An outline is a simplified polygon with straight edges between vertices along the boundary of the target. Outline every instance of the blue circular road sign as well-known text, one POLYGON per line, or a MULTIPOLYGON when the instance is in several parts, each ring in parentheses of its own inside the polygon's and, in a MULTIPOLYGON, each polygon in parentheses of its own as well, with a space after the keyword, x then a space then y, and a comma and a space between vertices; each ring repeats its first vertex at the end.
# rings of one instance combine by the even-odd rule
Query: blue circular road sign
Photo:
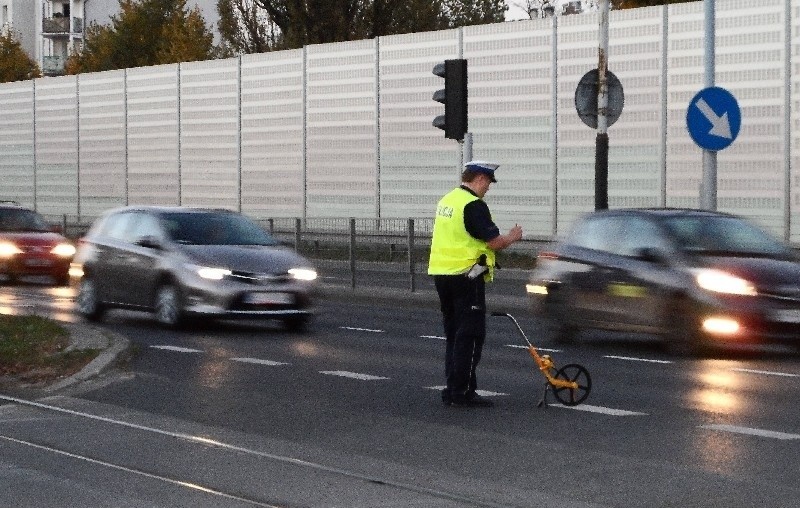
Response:
POLYGON ((686 119, 688 131, 691 137, 697 145, 706 150, 718 151, 728 147, 737 138, 741 125, 741 112, 737 101, 731 93, 721 87, 708 87, 698 92, 690 102, 687 110, 686 119))

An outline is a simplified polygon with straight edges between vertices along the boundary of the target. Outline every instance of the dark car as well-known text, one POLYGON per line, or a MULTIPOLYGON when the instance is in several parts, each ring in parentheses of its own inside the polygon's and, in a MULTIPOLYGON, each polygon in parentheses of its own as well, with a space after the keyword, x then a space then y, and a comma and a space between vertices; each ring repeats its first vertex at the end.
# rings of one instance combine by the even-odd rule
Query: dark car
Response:
POLYGON ((69 283, 68 270, 75 251, 74 245, 45 220, 41 215, 34 211, 12 202, 0 202, 0 272, 10 284, 24 276, 47 276, 52 278, 57 285, 65 285, 69 283))
POLYGON ((79 312, 88 319, 97 320, 110 308, 125 308, 153 312, 160 323, 170 327, 178 326, 191 316, 203 316, 213 318, 262 318, 282 320, 290 329, 302 330, 311 313, 313 283, 317 275, 311 263, 260 228, 258 224, 241 214, 227 210, 179 207, 125 207, 108 212, 98 219, 80 241, 71 272, 80 278, 77 301, 79 312))
POLYGON ((591 213, 577 222, 568 236, 549 251, 540 253, 527 288, 534 310, 550 323, 558 340, 569 341, 582 329, 590 328, 660 334, 679 352, 695 352, 705 346, 739 342, 758 343, 784 343, 800 348, 800 264, 792 249, 749 221, 730 214, 688 209, 624 209, 591 213))

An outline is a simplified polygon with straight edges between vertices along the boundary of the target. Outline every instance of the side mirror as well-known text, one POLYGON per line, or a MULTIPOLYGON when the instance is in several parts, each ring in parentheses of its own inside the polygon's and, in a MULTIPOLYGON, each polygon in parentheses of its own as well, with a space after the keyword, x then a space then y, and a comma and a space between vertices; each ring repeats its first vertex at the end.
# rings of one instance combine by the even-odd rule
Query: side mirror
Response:
POLYGON ((156 236, 149 235, 139 238, 135 243, 138 245, 143 247, 148 248, 159 250, 163 248, 163 245, 160 239, 159 240, 156 236))

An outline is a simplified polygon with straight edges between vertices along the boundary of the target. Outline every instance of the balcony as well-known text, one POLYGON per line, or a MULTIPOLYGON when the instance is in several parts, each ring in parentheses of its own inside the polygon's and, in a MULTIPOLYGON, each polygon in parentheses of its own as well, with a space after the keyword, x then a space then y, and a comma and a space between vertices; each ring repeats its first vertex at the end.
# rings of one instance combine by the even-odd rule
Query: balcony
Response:
POLYGON ((45 18, 43 19, 42 32, 46 35, 66 35, 70 33, 70 20, 68 17, 58 16, 59 17, 45 18))
POLYGON ((63 56, 43 56, 42 69, 42 73, 46 76, 58 76, 64 74, 65 62, 66 58, 63 56))
POLYGON ((72 25, 70 28, 70 17, 56 16, 50 18, 44 18, 42 25, 42 32, 44 36, 49 37, 67 36, 71 33, 76 34, 81 34, 83 31, 83 18, 72 17, 72 25))

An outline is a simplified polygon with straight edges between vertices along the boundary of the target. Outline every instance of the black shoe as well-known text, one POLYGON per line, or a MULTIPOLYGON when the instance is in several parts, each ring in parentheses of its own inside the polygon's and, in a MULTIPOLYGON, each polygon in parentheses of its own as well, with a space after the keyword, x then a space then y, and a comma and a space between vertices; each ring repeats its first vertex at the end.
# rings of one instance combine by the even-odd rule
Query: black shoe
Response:
POLYGON ((493 407, 494 403, 486 397, 481 396, 477 394, 472 394, 466 397, 460 398, 454 398, 451 403, 452 406, 465 407, 493 407))
POLYGON ((447 406, 452 405, 452 398, 449 392, 450 391, 442 390, 441 395, 442 403, 447 406))

